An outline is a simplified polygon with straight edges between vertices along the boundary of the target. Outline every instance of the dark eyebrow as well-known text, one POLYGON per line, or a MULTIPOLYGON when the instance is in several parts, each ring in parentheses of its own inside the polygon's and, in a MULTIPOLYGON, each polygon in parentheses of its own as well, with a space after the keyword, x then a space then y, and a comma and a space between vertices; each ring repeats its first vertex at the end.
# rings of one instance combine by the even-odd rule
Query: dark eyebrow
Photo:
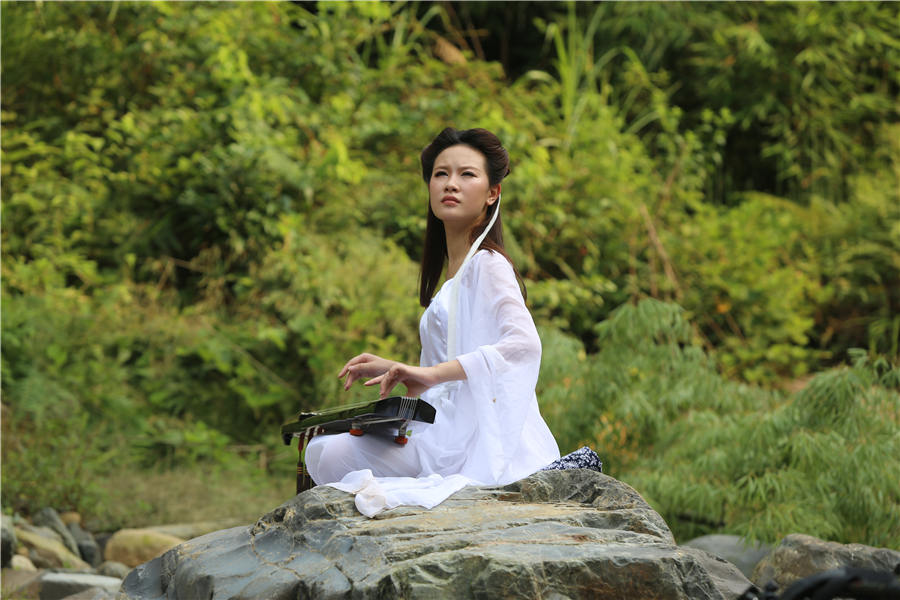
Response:
MULTIPOLYGON (((463 165, 460 170, 472 170, 481 171, 482 169, 476 166, 471 166, 463 165)), ((444 164, 435 164, 432 170, 443 169, 449 169, 449 167, 444 164)))

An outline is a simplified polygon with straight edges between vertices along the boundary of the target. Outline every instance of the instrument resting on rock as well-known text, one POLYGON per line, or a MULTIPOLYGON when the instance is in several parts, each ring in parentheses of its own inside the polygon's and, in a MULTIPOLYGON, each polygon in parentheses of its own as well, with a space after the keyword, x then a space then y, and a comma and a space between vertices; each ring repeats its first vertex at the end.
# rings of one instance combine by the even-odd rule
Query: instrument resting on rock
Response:
POLYGON ((303 412, 298 415, 297 420, 284 424, 281 429, 282 440, 289 446, 294 437, 299 438, 298 447, 299 457, 297 469, 297 493, 311 488, 313 483, 305 467, 305 450, 308 443, 315 435, 349 432, 351 435, 360 436, 368 431, 383 433, 395 432, 394 442, 404 446, 408 441, 408 425, 412 421, 434 424, 436 411, 432 405, 418 398, 395 396, 375 401, 357 403, 314 412, 303 412))

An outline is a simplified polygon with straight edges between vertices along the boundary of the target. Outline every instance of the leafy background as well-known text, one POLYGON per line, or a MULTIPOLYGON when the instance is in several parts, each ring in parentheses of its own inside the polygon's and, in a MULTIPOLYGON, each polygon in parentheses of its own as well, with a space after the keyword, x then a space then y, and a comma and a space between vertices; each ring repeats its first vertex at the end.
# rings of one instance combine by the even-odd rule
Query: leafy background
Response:
POLYGON ((900 65, 897 4, 519 3, 513 11, 483 3, 2 3, 2 510, 27 513, 45 505, 81 510, 96 530, 210 515, 253 519, 291 495, 294 451, 281 445, 277 428, 295 412, 365 397, 365 391, 341 392, 335 375, 346 358, 365 350, 414 362, 417 356, 417 261, 425 220, 417 153, 443 126, 483 126, 498 133, 514 160, 503 198, 509 250, 524 276, 544 347, 538 399, 564 453, 586 443, 602 454, 607 472, 633 485, 663 514, 679 540, 720 530, 772 541, 795 530, 838 541, 900 547, 900 65))

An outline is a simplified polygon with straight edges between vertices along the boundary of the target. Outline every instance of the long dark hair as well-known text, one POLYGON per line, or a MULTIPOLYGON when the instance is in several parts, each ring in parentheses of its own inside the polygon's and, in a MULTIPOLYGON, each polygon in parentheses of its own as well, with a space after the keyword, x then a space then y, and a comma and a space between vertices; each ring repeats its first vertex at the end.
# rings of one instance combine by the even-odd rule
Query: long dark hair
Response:
MULTIPOLYGON (((510 172, 509 156, 498 137, 488 130, 480 128, 461 130, 447 127, 421 152, 422 175, 426 185, 430 183, 435 160, 442 151, 454 145, 466 145, 480 152, 485 157, 488 176, 490 186, 498 185, 510 172)), ((421 264, 419 289, 421 306, 428 307, 439 282, 445 261, 448 255, 446 237, 443 224, 433 212, 429 201, 425 236, 421 264)), ((520 282, 521 278, 512 261, 504 249, 502 229, 502 215, 498 214, 495 223, 482 242, 480 248, 500 253, 510 262, 520 282)), ((487 207, 484 217, 470 232, 470 245, 484 230, 500 202, 495 202, 487 207)), ((523 282, 522 286, 523 298, 526 294, 523 282)))

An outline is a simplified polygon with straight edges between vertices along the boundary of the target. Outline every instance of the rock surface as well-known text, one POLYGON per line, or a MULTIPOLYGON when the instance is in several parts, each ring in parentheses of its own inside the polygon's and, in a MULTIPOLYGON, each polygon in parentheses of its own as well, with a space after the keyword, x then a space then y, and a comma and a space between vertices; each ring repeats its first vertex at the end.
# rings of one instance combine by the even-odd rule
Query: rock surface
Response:
POLYGON ((44 573, 40 579, 40 600, 60 600, 69 596, 98 588, 111 595, 116 593, 121 584, 121 580, 117 578, 106 577, 98 575, 78 573, 44 573))
POLYGON ((116 592, 111 592, 106 589, 94 587, 72 595, 66 596, 64 600, 114 600, 116 596, 116 592))
POLYGON ((173 536, 185 540, 187 540, 220 530, 235 527, 246 523, 232 519, 227 520, 209 521, 190 523, 172 524, 156 526, 147 528, 153 531, 173 536))
POLYGON ((28 599, 35 598, 39 598, 41 573, 34 571, 24 571, 9 569, 3 569, 0 575, 0 597, 5 598, 28 599))
POLYGON ((67 527, 73 524, 82 525, 82 517, 79 512, 70 511, 66 511, 59 514, 60 518, 67 527))
POLYGON ((134 567, 156 557, 183 542, 184 539, 149 529, 120 529, 107 542, 104 553, 106 560, 118 562, 134 567))
POLYGON ((684 546, 701 549, 715 556, 734 564, 746 577, 751 577, 757 564, 771 552, 772 546, 765 544, 748 542, 736 535, 718 534, 700 536, 684 543, 684 546))
POLYGON ((32 523, 36 526, 45 527, 53 531, 57 535, 68 550, 77 556, 80 556, 77 543, 68 528, 61 519, 58 513, 52 507, 44 507, 32 517, 32 523))
POLYGON ((10 561, 15 554, 17 546, 17 540, 12 519, 4 514, 0 520, 0 549, 0 566, 5 567, 9 565, 10 561))
POLYGON ((545 471, 505 487, 465 488, 432 510, 399 506, 370 520, 356 512, 352 496, 324 485, 305 492, 260 519, 253 527, 235 527, 188 541, 132 571, 123 584, 119 599, 152 600, 170 597, 205 598, 429 598, 499 598, 689 599, 694 600, 735 598, 751 584, 734 566, 697 549, 677 547, 663 519, 629 486, 591 470, 545 471))
POLYGON ((900 552, 884 548, 877 548, 860 544, 841 544, 822 540, 809 535, 793 534, 787 536, 775 547, 773 551, 758 564, 751 579, 761 588, 770 581, 775 582, 781 590, 793 582, 820 572, 841 567, 853 567, 892 572, 900 566, 900 552))
POLYGON ((81 558, 93 567, 99 566, 103 561, 103 556, 99 546, 93 536, 85 530, 77 523, 69 523, 68 528, 77 545, 81 558))
POLYGON ((120 579, 124 579, 130 571, 132 569, 123 563, 112 561, 105 561, 97 567, 97 574, 112 577, 116 577, 120 579))
POLYGON ((37 568, 27 556, 15 554, 10 561, 9 568, 15 570, 31 572, 37 572, 37 568))
POLYGON ((36 566, 47 568, 67 568, 81 570, 87 570, 91 567, 79 557, 71 552, 56 538, 41 534, 40 529, 25 526, 15 528, 16 536, 20 544, 28 548, 29 557, 36 566))

